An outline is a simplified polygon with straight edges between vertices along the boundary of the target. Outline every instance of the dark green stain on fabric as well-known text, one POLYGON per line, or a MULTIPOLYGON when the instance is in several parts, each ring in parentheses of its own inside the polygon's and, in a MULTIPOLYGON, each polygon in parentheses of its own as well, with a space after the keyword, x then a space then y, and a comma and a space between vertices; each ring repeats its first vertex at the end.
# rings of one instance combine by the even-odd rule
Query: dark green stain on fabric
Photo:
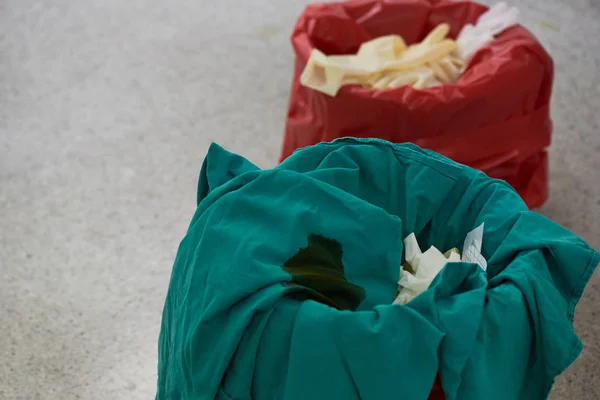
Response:
POLYGON ((281 267, 292 276, 286 296, 300 301, 313 300, 340 310, 356 310, 365 298, 365 292, 363 288, 350 282, 346 278, 342 261, 343 250, 341 245, 338 241, 314 234, 308 236, 308 244, 306 248, 302 248, 281 267))

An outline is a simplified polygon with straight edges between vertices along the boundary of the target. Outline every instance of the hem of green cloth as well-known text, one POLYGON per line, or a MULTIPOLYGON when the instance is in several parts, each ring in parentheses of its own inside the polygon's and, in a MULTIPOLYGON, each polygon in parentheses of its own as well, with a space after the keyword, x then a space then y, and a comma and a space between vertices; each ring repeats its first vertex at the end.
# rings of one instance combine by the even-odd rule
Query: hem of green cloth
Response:
MULTIPOLYGON (((571 323, 573 323, 576 307, 582 295, 587 284, 591 278, 595 270, 600 265, 600 254, 593 249, 588 262, 578 282, 578 284, 571 293, 568 308, 568 317, 571 323)), ((571 349, 570 355, 565 364, 565 366, 550 374, 552 377, 546 386, 544 394, 545 398, 549 396, 555 381, 555 377, 559 376, 568 368, 569 368, 582 352, 584 347, 583 344, 577 336, 572 326, 574 338, 574 342, 571 349)))
POLYGON ((575 314, 575 310, 578 303, 582 295, 587 284, 591 278, 595 270, 600 263, 600 254, 594 250, 592 250, 592 253, 586 267, 578 281, 578 285, 576 285, 571 293, 569 301, 568 316, 570 321, 573 322, 575 314))
POLYGON ((388 148, 395 152, 400 151, 408 151, 419 157, 419 162, 435 170, 439 173, 449 178, 456 180, 459 171, 466 167, 459 163, 453 161, 437 153, 431 152, 416 145, 411 142, 399 143, 395 143, 379 138, 359 138, 346 136, 346 137, 337 138, 330 142, 320 143, 323 145, 330 146, 334 146, 340 143, 348 143, 360 145, 375 145, 388 148), (456 174, 450 174, 445 170, 439 167, 440 163, 456 170, 456 174))
POLYGON ((556 373, 553 373, 552 376, 553 376, 547 384, 544 393, 544 398, 548 398, 555 382, 555 378, 563 373, 579 356, 583 350, 583 345, 581 341, 575 335, 575 339, 571 350, 571 354, 564 368, 556 373))

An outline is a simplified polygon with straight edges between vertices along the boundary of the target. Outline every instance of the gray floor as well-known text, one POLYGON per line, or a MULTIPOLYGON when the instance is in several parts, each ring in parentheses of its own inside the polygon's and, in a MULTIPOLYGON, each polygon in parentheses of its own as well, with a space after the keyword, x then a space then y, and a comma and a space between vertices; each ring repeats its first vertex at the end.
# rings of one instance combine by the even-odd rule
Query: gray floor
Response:
MULTIPOLYGON (((161 1, 157 0, 0 0, 0 399, 149 399, 154 395, 157 337, 161 309, 175 251, 194 209, 196 180, 206 147, 214 139, 265 167, 273 166, 278 156, 292 66, 289 32, 304 2, 289 0, 223 2, 202 0, 161 1)), ((595 0, 529 0, 521 2, 524 23, 539 36, 556 60, 554 107, 555 133, 551 156, 551 200, 541 211, 600 248, 600 134, 599 129, 600 83, 597 72, 600 64, 600 7, 595 0)), ((600 367, 600 279, 596 274, 579 305, 576 328, 586 346, 584 354, 557 384, 553 398, 600 399, 600 384, 596 376, 600 367)))

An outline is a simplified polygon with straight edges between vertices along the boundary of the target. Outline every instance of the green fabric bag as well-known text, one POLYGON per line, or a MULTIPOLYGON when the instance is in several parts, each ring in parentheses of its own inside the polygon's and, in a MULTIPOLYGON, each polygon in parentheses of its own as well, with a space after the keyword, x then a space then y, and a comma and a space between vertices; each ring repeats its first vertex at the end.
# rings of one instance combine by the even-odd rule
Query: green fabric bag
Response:
POLYGON ((159 344, 158 387, 156 399, 286 400, 355 399, 426 399, 438 372, 447 399, 545 399, 556 376, 573 362, 583 348, 572 328, 575 306, 600 259, 600 255, 574 234, 538 214, 529 211, 514 190, 505 183, 410 144, 394 145, 383 141, 346 138, 302 149, 272 170, 263 170, 213 143, 204 162, 198 187, 198 207, 177 253, 164 309, 159 344), (414 231, 420 244, 441 249, 460 248, 467 233, 485 222, 482 253, 488 261, 487 273, 473 263, 448 263, 428 290, 405 306, 393 305, 403 254, 403 239, 414 231))

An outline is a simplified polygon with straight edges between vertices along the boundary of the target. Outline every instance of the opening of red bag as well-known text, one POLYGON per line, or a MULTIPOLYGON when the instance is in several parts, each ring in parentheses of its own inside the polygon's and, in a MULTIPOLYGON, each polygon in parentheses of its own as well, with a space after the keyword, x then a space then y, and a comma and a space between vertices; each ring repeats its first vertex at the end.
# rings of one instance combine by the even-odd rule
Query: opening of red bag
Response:
POLYGON ((538 207, 545 201, 547 188, 546 148, 550 145, 551 127, 549 108, 553 76, 552 60, 534 36, 520 24, 505 30, 475 54, 456 83, 420 90, 407 85, 387 90, 370 89, 357 85, 343 85, 333 97, 306 87, 300 83, 300 76, 314 48, 328 55, 355 54, 363 43, 387 35, 400 35, 408 45, 422 41, 433 29, 443 23, 449 26, 448 38, 455 38, 466 24, 475 24, 488 7, 473 2, 412 0, 352 0, 343 2, 310 5, 299 18, 291 38, 297 57, 286 126, 282 159, 290 155, 295 149, 345 136, 381 138, 396 143, 411 142, 445 155, 454 160, 481 170, 493 177, 506 180, 518 191, 530 207, 538 207))

